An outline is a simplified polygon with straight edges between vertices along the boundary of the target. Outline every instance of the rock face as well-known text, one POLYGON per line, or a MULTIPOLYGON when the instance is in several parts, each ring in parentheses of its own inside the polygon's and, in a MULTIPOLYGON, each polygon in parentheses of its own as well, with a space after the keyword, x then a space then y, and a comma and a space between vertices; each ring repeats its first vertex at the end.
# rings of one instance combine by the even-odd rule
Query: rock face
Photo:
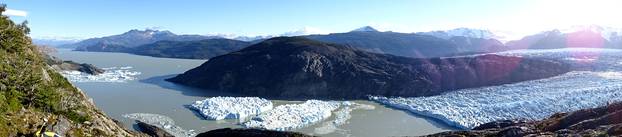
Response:
POLYGON ((240 129, 222 128, 224 129, 219 129, 213 130, 199 134, 195 137, 312 137, 314 136, 306 135, 301 133, 282 131, 274 131, 258 129, 240 129))
POLYGON ((622 135, 622 102, 614 103, 599 108, 585 109, 568 113, 557 113, 550 117, 550 118, 538 121, 522 121, 510 120, 487 123, 475 128, 471 131, 463 131, 447 132, 431 135, 428 136, 536 136, 534 135, 543 136, 618 136, 622 135))
POLYGON ((493 55, 487 55, 471 57, 418 59, 366 52, 340 45, 320 42, 300 37, 282 37, 267 40, 236 52, 213 58, 200 66, 168 80, 174 82, 207 89, 218 90, 254 96, 285 98, 320 98, 343 99, 362 99, 370 95, 393 96, 424 96, 435 95, 448 90, 494 85, 544 78, 561 74, 569 71, 569 65, 555 61, 493 55))
POLYGON ((104 71, 104 70, 97 67, 91 64, 83 63, 81 64, 76 62, 70 61, 64 61, 53 56, 47 55, 42 55, 45 56, 46 62, 50 66, 58 71, 62 71, 69 70, 78 71, 93 75, 97 75, 105 72, 104 71))
POLYGON ((174 137, 174 136, 163 130, 155 126, 151 125, 148 124, 140 121, 136 121, 138 126, 142 132, 147 134, 153 137, 174 137))

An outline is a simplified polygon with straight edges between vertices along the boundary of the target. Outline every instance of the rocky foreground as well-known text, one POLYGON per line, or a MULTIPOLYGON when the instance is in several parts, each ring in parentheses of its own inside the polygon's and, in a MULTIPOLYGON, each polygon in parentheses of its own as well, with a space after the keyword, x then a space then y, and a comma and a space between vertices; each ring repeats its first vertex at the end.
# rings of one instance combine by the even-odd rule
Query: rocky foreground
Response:
POLYGON ((174 82, 206 89, 217 90, 253 96, 276 98, 318 98, 341 99, 366 99, 368 95, 393 96, 427 96, 436 95, 451 90, 504 84, 550 77, 562 74, 571 70, 567 64, 558 61, 543 59, 535 59, 494 55, 486 55, 471 57, 439 58, 423 59, 411 58, 361 51, 342 45, 326 43, 312 40, 301 37, 281 37, 267 40, 235 52, 213 58, 200 66, 168 80, 174 82))
POLYGON ((622 135, 622 102, 618 102, 601 107, 589 109, 585 109, 568 113, 557 113, 546 119, 537 121, 532 121, 510 120, 487 123, 479 126, 470 131, 458 131, 446 132, 427 136, 618 136, 622 135))

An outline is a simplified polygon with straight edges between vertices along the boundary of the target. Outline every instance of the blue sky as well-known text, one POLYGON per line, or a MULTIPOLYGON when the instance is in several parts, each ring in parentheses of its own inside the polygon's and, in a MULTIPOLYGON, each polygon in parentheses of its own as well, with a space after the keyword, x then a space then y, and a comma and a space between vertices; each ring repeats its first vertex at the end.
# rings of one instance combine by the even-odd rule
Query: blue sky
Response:
POLYGON ((278 34, 307 27, 329 32, 345 32, 362 26, 369 25, 385 30, 404 32, 426 31, 441 29, 451 29, 457 27, 467 27, 519 31, 533 30, 573 23, 580 24, 621 24, 620 18, 612 21, 611 17, 620 17, 612 13, 622 13, 616 5, 621 5, 616 0, 590 1, 532 0, 376 0, 216 0, 56 0, 4 0, 9 9, 27 12, 26 16, 11 16, 13 20, 20 21, 25 19, 29 21, 33 37, 75 37, 82 38, 97 37, 122 33, 132 29, 156 28, 168 30, 181 34, 211 34, 220 33, 244 35, 255 35, 278 34), (604 14, 612 14, 608 18, 604 14))

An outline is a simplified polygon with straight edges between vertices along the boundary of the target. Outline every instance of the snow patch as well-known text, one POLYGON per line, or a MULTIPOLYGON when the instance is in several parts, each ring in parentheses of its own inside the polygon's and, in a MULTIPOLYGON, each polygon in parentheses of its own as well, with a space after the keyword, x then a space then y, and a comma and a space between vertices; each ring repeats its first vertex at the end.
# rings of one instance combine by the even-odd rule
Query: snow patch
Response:
POLYGON ((160 128, 177 137, 193 137, 197 134, 192 130, 185 130, 182 128, 178 126, 176 126, 174 120, 166 116, 157 114, 141 113, 134 113, 130 114, 127 114, 123 115, 123 117, 144 122, 148 124, 156 126, 160 128))
POLYGON ((207 119, 213 120, 232 119, 238 119, 243 120, 249 116, 253 116, 272 109, 274 105, 270 101, 262 98, 254 97, 212 97, 201 101, 197 101, 190 105, 190 109, 198 111, 201 115, 207 119))
POLYGON ((400 109, 427 116, 440 120, 450 125, 458 127, 470 129, 482 124, 499 120, 520 119, 537 120, 546 118, 555 113, 562 112, 569 112, 577 110, 602 106, 614 101, 622 101, 622 79, 617 78, 620 73, 609 73, 580 71, 578 72, 572 72, 552 78, 503 85, 469 89, 465 89, 446 93, 438 96, 405 98, 370 97, 371 100, 400 109), (603 75, 617 77, 615 78, 603 77, 603 75))
POLYGON ((104 68, 102 69, 106 71, 104 73, 97 75, 93 75, 77 71, 61 71, 61 74, 69 80, 69 81, 81 83, 82 82, 124 82, 134 80, 136 76, 141 74, 141 72, 133 71, 131 66, 127 66, 125 67, 116 67, 104 68))
POLYGON ((331 116, 332 112, 338 108, 342 104, 334 101, 309 100, 301 104, 290 104, 278 106, 271 110, 261 114, 252 118, 247 122, 243 123, 244 126, 250 128, 261 128, 270 130, 287 131, 317 123, 331 116))

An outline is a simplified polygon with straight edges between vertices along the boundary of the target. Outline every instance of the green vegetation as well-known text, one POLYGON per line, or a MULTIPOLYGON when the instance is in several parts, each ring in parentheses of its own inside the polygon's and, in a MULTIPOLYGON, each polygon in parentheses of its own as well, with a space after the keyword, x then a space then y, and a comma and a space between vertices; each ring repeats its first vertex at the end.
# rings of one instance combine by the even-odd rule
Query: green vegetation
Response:
MULTIPOLYGON (((30 29, 26 26, 26 22, 19 24, 14 23, 6 16, 0 16, 0 117, 0 136, 5 136, 16 131, 21 131, 21 129, 11 129, 17 125, 12 125, 15 121, 9 120, 21 117, 16 114, 20 114, 24 111, 33 111, 38 114, 52 115, 62 115, 75 122, 83 122, 91 119, 84 111, 86 107, 80 104, 72 104, 67 102, 74 102, 83 95, 75 88, 62 76, 47 66, 44 61, 41 54, 35 49, 28 35, 30 29)), ((0 6, 0 13, 5 11, 5 5, 0 6)))

